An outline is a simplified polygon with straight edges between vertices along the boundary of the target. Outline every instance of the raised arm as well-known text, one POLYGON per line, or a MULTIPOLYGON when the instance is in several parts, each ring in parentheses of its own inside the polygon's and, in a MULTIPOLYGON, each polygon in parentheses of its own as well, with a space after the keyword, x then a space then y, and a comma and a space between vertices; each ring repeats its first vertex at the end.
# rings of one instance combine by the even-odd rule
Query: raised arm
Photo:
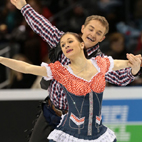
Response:
POLYGON ((14 60, 16 59, 11 59, 3 57, 0 57, 0 63, 16 71, 27 74, 31 74, 41 76, 47 76, 47 72, 45 67, 41 66, 32 65, 28 63, 22 61, 14 60))
POLYGON ((48 20, 43 16, 39 14, 28 4, 27 3, 25 0, 10 0, 12 4, 16 6, 16 8, 20 10, 29 26, 31 27, 34 32, 41 36, 43 40, 47 42, 50 46, 52 49, 52 47, 56 47, 57 43, 59 43, 59 41, 61 37, 64 32, 63 32, 59 30, 48 21, 50 20, 48 20))
POLYGON ((123 69, 131 66, 128 65, 129 61, 127 60, 114 60, 114 65, 113 70, 118 70, 123 69))
POLYGON ((132 72, 134 74, 135 74, 140 70, 141 62, 141 56, 137 55, 139 56, 135 56, 132 54, 126 54, 126 55, 128 59, 129 60, 114 60, 114 66, 113 70, 117 70, 125 68, 130 67, 133 69, 132 72), (135 63, 135 69, 133 65, 133 64, 135 63))
POLYGON ((134 75, 137 75, 140 69, 140 65, 141 61, 140 62, 141 55, 132 56, 134 55, 130 56, 127 56, 127 58, 128 58, 130 62, 129 63, 131 64, 129 64, 131 68, 127 68, 119 70, 108 72, 105 76, 105 80, 110 83, 113 84, 120 86, 125 86, 132 82, 132 80, 133 82, 135 78, 134 75))
POLYGON ((135 77, 132 75, 131 68, 127 68, 123 69, 115 71, 108 72, 105 76, 105 80, 110 83, 113 84, 120 86, 125 86, 132 82, 133 80, 134 82, 135 77))

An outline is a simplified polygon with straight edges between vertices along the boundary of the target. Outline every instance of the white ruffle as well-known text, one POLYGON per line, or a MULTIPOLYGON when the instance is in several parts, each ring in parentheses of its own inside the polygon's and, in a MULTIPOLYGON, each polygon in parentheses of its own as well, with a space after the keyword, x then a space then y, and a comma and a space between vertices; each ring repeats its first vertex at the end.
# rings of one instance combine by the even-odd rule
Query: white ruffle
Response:
POLYGON ((74 74, 73 71, 69 65, 67 66, 67 70, 76 77, 81 79, 87 82, 91 82, 95 75, 96 77, 99 72, 100 74, 100 67, 98 66, 96 61, 95 58, 92 58, 90 59, 93 65, 94 65, 98 72, 93 76, 92 77, 89 81, 81 77, 74 74))
POLYGON ((41 65, 42 66, 46 67, 47 72, 47 76, 44 76, 44 79, 47 80, 52 80, 53 78, 51 70, 47 63, 42 62, 41 65))
POLYGON ((60 123, 56 126, 58 127, 62 124, 62 120, 63 121, 65 116, 69 114, 67 113, 63 115, 62 114, 60 121, 60 123))
POLYGON ((110 66, 108 71, 105 73, 110 72, 111 72, 114 66, 114 61, 112 57, 110 56, 103 56, 107 58, 108 58, 110 62, 110 66))
POLYGON ((60 130, 55 129, 55 130, 52 131, 48 137, 48 139, 53 140, 57 142, 113 142, 116 138, 116 137, 113 131, 108 128, 107 127, 107 131, 102 135, 98 138, 94 140, 90 140, 80 139, 66 133, 60 130))

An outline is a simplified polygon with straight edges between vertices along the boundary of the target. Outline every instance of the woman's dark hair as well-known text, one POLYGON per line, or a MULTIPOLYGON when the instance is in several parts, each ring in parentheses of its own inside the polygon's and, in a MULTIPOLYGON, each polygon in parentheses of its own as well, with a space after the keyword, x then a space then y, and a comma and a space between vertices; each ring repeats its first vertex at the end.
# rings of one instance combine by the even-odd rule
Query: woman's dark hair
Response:
MULTIPOLYGON (((63 36, 67 34, 72 34, 80 43, 83 42, 84 44, 84 42, 80 35, 76 33, 70 32, 66 32, 65 34, 64 33, 60 39, 61 40, 63 36)), ((84 54, 87 59, 88 57, 87 52, 85 46, 84 48, 84 54)))

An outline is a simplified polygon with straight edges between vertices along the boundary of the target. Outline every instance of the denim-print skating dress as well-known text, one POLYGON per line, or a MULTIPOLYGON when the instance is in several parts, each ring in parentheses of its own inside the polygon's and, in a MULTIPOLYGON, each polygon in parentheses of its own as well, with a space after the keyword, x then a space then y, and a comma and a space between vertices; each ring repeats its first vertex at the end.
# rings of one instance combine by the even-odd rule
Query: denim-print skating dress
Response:
POLYGON ((45 66, 47 70, 48 76, 49 77, 45 77, 46 80, 50 80, 54 78, 56 80, 63 85, 64 93, 65 93, 67 97, 69 108, 68 113, 62 116, 62 118, 60 124, 52 131, 48 137, 49 141, 52 142, 107 142, 113 142, 116 138, 114 132, 102 124, 101 110, 102 104, 103 92, 105 88, 105 73, 112 70, 113 66, 113 59, 110 57, 103 57, 98 56, 98 57, 90 59, 93 65, 94 65, 98 72, 94 75, 90 81, 88 81, 82 78, 75 75, 70 67, 70 66, 65 67, 61 65, 58 61, 50 64, 42 63, 42 66, 45 66))

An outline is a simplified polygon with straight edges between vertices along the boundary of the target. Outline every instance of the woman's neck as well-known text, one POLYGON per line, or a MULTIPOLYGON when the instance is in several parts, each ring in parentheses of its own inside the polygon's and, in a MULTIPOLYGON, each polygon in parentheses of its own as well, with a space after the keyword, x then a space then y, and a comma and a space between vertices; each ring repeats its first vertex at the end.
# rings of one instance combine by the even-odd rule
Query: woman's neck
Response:
POLYGON ((78 71, 84 68, 86 68, 87 64, 88 64, 88 60, 84 57, 83 58, 81 57, 77 57, 79 58, 71 59, 70 60, 71 62, 70 67, 74 70, 78 70, 78 71))
POLYGON ((70 68, 71 67, 73 74, 75 74, 75 75, 84 79, 88 81, 90 81, 91 78, 92 80, 92 78, 98 71, 92 63, 92 61, 85 58, 84 59, 80 58, 73 60, 71 60, 70 68))

